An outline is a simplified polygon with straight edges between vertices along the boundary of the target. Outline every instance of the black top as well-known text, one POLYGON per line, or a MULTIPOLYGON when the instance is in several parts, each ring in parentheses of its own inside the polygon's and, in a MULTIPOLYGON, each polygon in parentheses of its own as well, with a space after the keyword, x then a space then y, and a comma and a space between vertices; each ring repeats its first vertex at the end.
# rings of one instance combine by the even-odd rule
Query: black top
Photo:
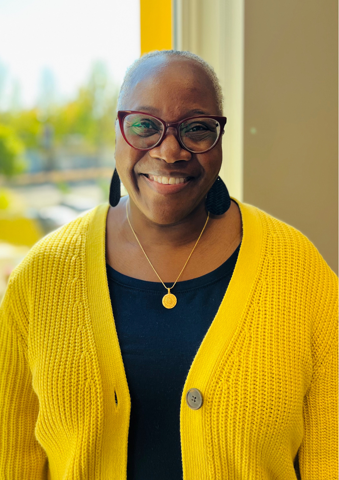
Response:
POLYGON ((240 245, 227 261, 214 271, 198 278, 177 283, 171 292, 177 296, 177 305, 171 310, 164 309, 161 298, 167 293, 162 283, 142 281, 123 275, 107 265, 108 282, 115 322, 127 378, 131 399, 131 412, 128 451, 128 480, 176 480, 182 478, 182 471, 180 437, 180 406, 183 387, 191 365, 201 343, 216 314, 232 276, 239 252, 240 245))

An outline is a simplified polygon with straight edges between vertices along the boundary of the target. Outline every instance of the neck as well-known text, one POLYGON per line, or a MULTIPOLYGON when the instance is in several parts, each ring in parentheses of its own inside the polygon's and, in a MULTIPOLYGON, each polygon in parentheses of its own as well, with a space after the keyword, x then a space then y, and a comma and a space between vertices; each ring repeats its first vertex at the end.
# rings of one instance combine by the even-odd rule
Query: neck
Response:
MULTIPOLYGON (((153 247, 160 246, 168 248, 176 248, 185 246, 196 242, 207 219, 207 213, 204 204, 202 204, 192 212, 184 218, 170 224, 159 224, 146 217, 135 205, 130 199, 126 200, 129 218, 133 229, 142 245, 146 246, 151 244, 153 247)), ((125 231, 128 239, 131 239, 131 230, 126 217, 125 226, 125 231)))

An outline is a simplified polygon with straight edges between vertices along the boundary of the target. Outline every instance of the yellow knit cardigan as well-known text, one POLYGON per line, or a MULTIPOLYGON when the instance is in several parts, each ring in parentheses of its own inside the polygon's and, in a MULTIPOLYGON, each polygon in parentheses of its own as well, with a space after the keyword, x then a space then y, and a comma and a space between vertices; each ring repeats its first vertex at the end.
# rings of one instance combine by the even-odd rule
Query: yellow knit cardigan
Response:
MULTIPOLYGON (((337 278, 308 239, 298 231, 254 207, 238 202, 242 214, 243 240, 234 273, 218 312, 201 345, 189 370, 182 394, 180 420, 183 480, 295 480, 294 459, 298 455, 302 480, 333 480, 337 478, 336 366, 337 314, 337 278), (186 403, 186 392, 191 388, 199 388, 205 401, 199 410, 191 410, 186 403)), ((131 406, 127 381, 112 312, 105 267, 105 228, 108 205, 102 205, 42 239, 14 271, 0 310, 0 479, 7 480, 124 480, 126 476, 129 419, 131 406)))

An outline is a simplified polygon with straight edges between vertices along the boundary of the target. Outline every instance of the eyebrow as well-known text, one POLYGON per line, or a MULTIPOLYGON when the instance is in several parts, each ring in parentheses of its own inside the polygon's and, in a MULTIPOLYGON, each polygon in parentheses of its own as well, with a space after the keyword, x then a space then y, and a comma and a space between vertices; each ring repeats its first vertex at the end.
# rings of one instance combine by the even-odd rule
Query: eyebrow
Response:
MULTIPOLYGON (((141 106, 136 109, 136 111, 146 112, 144 113, 148 112, 156 116, 159 116, 159 111, 157 108, 148 106, 141 106)), ((181 118, 185 118, 196 115, 209 115, 211 114, 206 112, 206 111, 199 109, 193 109, 189 111, 181 118)))

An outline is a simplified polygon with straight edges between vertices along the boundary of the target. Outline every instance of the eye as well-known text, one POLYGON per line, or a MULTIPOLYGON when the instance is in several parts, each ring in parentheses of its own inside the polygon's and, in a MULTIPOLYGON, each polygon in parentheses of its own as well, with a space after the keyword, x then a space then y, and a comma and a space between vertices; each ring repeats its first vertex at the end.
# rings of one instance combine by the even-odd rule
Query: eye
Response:
POLYGON ((157 128, 151 120, 147 119, 146 119, 138 122, 136 122, 132 125, 134 128, 147 129, 155 129, 157 128))
POLYGON ((182 136, 183 135, 202 134, 206 132, 216 132, 218 125, 215 121, 205 121, 199 120, 201 121, 194 121, 187 123, 182 124, 181 129, 182 136))
POLYGON ((203 151, 207 149, 214 145, 218 137, 220 130, 220 125, 215 119, 211 118, 201 117, 196 118, 185 121, 181 124, 181 129, 180 133, 183 144, 190 149, 198 151, 199 150, 203 151))
POLYGON ((183 133, 204 131, 208 130, 208 127, 205 125, 201 123, 191 123, 183 127, 183 133))
POLYGON ((161 126, 158 125, 157 122, 150 118, 143 118, 131 116, 132 118, 125 119, 124 129, 128 131, 129 135, 135 135, 145 137, 151 136, 159 133, 161 126))

